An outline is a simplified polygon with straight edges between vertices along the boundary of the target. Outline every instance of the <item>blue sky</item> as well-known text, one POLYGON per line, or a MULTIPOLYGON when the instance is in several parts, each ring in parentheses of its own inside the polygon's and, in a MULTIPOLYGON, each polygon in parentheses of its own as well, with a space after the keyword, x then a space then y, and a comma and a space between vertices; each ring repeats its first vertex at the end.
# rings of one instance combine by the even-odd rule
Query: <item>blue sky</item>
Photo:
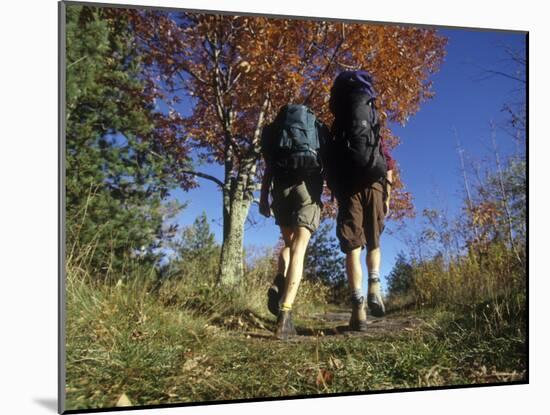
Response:
MULTIPOLYGON (((463 195, 462 182, 456 146, 455 129, 462 146, 471 157, 479 159, 489 155, 490 120, 501 124, 506 117, 501 110, 504 103, 517 100, 519 83, 501 76, 486 77, 483 69, 497 69, 512 73, 513 68, 504 50, 504 46, 520 49, 525 46, 525 35, 518 33, 495 32, 458 29, 444 29, 440 33, 448 38, 447 55, 439 72, 432 77, 435 97, 421 106, 420 111, 411 118, 405 126, 391 125, 392 131, 401 138, 401 145, 393 151, 393 156, 400 165, 402 177, 408 191, 412 193, 416 210, 419 215, 424 208, 434 208, 447 209, 450 214, 458 214, 463 195)), ((211 228, 221 243, 221 194, 212 182, 200 179, 200 187, 189 192, 175 191, 172 196, 189 204, 177 218, 177 223, 183 226, 191 224, 197 215, 205 211, 211 221, 211 228)), ((279 231, 273 219, 265 219, 258 214, 257 205, 252 205, 249 217, 254 225, 246 224, 245 247, 271 247, 278 242, 279 231)), ((386 276, 391 270, 396 256, 400 250, 408 251, 401 235, 385 233, 382 237, 382 261, 381 274, 384 286, 386 276)), ((502 131, 497 131, 498 149, 504 154, 514 151, 513 139, 502 131)), ((203 165, 200 170, 221 178, 223 174, 221 166, 203 165)), ((406 222, 409 230, 417 229, 419 219, 406 222)))

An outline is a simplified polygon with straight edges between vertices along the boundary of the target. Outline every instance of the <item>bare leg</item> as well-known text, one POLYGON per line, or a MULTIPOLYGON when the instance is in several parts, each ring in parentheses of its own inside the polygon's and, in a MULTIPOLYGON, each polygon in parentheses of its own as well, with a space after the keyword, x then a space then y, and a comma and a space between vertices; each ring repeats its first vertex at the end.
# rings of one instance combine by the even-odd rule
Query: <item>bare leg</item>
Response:
POLYGON ((366 314, 363 301, 363 295, 360 294, 362 285, 362 273, 360 255, 361 257, 361 247, 359 247, 346 254, 346 270, 350 287, 353 293, 352 298, 352 312, 349 325, 350 325, 351 330, 358 331, 365 331, 367 327, 366 324, 366 314))
MULTIPOLYGON (((366 264, 370 275, 372 272, 379 273, 380 266, 381 260, 381 252, 380 247, 367 251, 366 264)), ((369 280, 368 289, 368 293, 375 293, 379 294, 380 288, 380 283, 376 282, 372 283, 369 280)))
POLYGON ((311 235, 310 231, 302 227, 293 228, 281 227, 281 231, 285 242, 285 248, 281 251, 280 258, 279 269, 286 268, 286 275, 284 281, 285 286, 283 291, 283 295, 280 302, 280 306, 277 318, 277 325, 274 336, 278 339, 285 340, 289 337, 297 334, 296 330, 292 322, 291 314, 291 310, 298 288, 302 275, 305 252, 311 235), (288 251, 288 260, 284 257, 288 251))
POLYGON ((278 315, 283 293, 284 293, 285 281, 285 277, 288 271, 290 260, 290 252, 294 230, 290 227, 281 227, 281 232, 284 244, 279 254, 278 263, 278 272, 271 286, 268 290, 268 300, 267 305, 270 312, 275 315, 278 315))
POLYGON ((281 250, 279 254, 278 267, 278 273, 286 276, 288 269, 290 261, 290 250, 292 241, 293 233, 293 229, 289 227, 281 227, 281 232, 285 246, 281 250))
POLYGON ((302 277, 304 260, 306 249, 312 233, 305 227, 297 227, 293 233, 293 236, 290 247, 290 260, 285 280, 285 291, 282 299, 282 303, 291 306, 295 299, 300 281, 302 277))
POLYGON ((381 259, 381 253, 380 248, 376 248, 374 249, 368 250, 366 260, 366 264, 369 271, 379 271, 381 259))
POLYGON ((367 254, 367 265, 369 272, 368 289, 367 302, 372 314, 377 317, 381 317, 385 315, 385 309, 382 298, 379 277, 379 273, 381 258, 381 253, 380 248, 374 248, 376 249, 369 250, 367 254))
POLYGON ((361 289, 362 279, 362 271, 360 258, 361 252, 361 247, 360 247, 353 250, 346 254, 346 271, 348 279, 351 289, 361 289))

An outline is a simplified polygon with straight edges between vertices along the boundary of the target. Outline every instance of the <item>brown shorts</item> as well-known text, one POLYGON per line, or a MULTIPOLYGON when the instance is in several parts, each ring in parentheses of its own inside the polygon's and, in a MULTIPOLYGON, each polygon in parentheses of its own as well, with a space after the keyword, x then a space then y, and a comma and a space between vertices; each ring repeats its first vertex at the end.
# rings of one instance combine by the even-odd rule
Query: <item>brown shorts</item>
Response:
POLYGON ((366 245, 369 250, 379 247, 379 240, 384 228, 384 200, 385 198, 383 186, 379 183, 375 183, 361 189, 353 194, 346 196, 342 196, 338 198, 338 208, 336 234, 339 240, 342 252, 346 253, 352 250, 366 245))
POLYGON ((323 181, 321 176, 315 176, 302 179, 282 180, 275 178, 273 182, 272 197, 273 201, 271 206, 276 220, 276 224, 280 226, 287 226, 291 227, 300 226, 307 228, 313 233, 319 227, 322 206, 321 197, 323 181))

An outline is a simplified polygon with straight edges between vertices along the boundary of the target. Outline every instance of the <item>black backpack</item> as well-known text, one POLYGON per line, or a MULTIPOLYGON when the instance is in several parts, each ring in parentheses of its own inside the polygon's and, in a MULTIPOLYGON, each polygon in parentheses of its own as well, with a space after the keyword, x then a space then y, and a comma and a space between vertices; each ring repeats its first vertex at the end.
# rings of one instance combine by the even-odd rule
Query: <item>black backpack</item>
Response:
MULTIPOLYGON (((385 178, 387 170, 387 163, 381 147, 380 136, 380 127, 375 104, 374 90, 365 86, 366 80, 370 81, 370 77, 363 76, 359 77, 354 72, 345 72, 337 78, 331 91, 331 109, 335 116, 333 127, 333 139, 327 154, 330 158, 329 183, 340 182, 344 181, 348 182, 359 179, 373 182, 385 178)), ((362 75, 364 71, 360 71, 362 75)))
POLYGON ((261 149, 265 159, 272 168, 276 177, 302 177, 320 173, 322 168, 322 160, 321 153, 328 135, 328 129, 318 121, 315 115, 307 106, 296 104, 288 104, 283 106, 273 122, 263 128, 261 142, 261 149))

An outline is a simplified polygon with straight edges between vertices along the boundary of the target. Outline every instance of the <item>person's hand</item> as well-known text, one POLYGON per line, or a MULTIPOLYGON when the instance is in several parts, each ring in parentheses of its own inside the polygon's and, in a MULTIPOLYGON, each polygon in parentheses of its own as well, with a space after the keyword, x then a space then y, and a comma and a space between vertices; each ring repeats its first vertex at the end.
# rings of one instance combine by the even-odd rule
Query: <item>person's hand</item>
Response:
POLYGON ((260 200, 259 206, 259 210, 260 214, 268 218, 270 217, 271 213, 270 208, 269 201, 267 197, 261 197, 260 200))

